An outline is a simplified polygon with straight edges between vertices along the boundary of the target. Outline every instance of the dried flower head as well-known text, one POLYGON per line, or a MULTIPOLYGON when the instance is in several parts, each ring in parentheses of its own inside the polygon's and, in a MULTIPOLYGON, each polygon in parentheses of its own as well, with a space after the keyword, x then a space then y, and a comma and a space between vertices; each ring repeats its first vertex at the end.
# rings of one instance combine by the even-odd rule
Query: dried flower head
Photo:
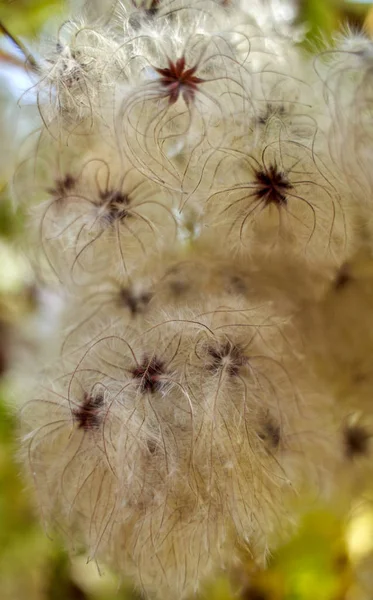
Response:
POLYGON ((187 69, 185 58, 181 57, 175 61, 175 63, 168 59, 168 68, 155 68, 156 72, 161 75, 160 82, 161 86, 165 89, 165 94, 168 98, 170 104, 174 104, 178 100, 180 93, 187 105, 193 101, 199 84, 203 83, 204 80, 196 76, 197 66, 192 67, 187 69))
POLYGON ((367 456, 369 450, 369 446, 370 438, 372 437, 369 431, 361 425, 355 424, 346 427, 344 431, 344 436, 345 452, 346 456, 350 459, 361 456, 367 456))
POLYGON ((85 392, 83 400, 79 408, 73 408, 72 413, 73 417, 77 424, 79 429, 83 429, 85 431, 91 431, 97 429, 100 425, 101 420, 100 417, 100 413, 104 403, 104 399, 102 395, 98 394, 93 396, 85 392))
POLYGON ((263 169, 254 171, 254 197, 263 203, 264 207, 266 207, 273 204, 279 208, 283 207, 287 205, 287 193, 291 191, 293 187, 284 171, 280 170, 276 164, 274 163, 263 169))
POLYGON ((165 366, 164 362, 155 356, 149 358, 145 355, 142 362, 131 371, 133 378, 139 381, 139 387, 142 392, 147 392, 154 393, 162 388, 162 377, 165 373, 165 366))
POLYGON ((207 347, 207 368, 214 373, 222 371, 226 372, 229 376, 233 377, 239 374, 241 368, 247 364, 248 360, 243 351, 239 346, 233 344, 230 340, 222 341, 221 345, 217 344, 207 347))
POLYGON ((99 205, 102 210, 102 219, 106 224, 111 225, 116 221, 120 221, 127 217, 129 213, 127 208, 130 204, 130 200, 128 195, 119 190, 109 189, 100 192, 100 201, 99 205))
POLYGON ((69 192, 73 189, 76 183, 76 179, 70 174, 68 173, 61 178, 56 179, 54 187, 51 187, 47 190, 50 195, 56 199, 60 200, 64 199, 69 192))

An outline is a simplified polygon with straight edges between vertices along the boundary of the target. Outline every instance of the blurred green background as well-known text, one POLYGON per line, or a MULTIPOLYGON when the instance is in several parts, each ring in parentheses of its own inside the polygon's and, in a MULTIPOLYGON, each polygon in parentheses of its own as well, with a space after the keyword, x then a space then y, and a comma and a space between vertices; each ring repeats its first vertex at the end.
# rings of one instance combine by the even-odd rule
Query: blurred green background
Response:
MULTIPOLYGON (((13 337, 17 338, 17 328, 31 319, 35 308, 34 282, 20 251, 18 241, 21 237, 24 219, 21 210, 12 204, 10 190, 19 141, 32 127, 32 118, 37 109, 31 101, 21 120, 17 102, 20 95, 27 87, 27 76, 24 69, 24 60, 14 42, 32 48, 35 40, 54 21, 61 22, 68 13, 69 7, 63 0, 0 0, 0 62, 0 368, 0 600, 102 600, 139 598, 131 588, 106 571, 99 573, 96 564, 87 562, 85 555, 69 559, 57 539, 50 539, 43 530, 29 501, 29 493, 16 460, 16 424, 9 400, 8 367, 13 337)), ((248 559, 245 569, 232 577, 230 582, 222 576, 210 584, 201 595, 206 600, 230 600, 240 588, 242 600, 373 600, 373 520, 372 497, 357 500, 349 515, 336 515, 335 508, 317 507, 304 516, 299 533, 273 556, 266 571, 257 571, 248 559)), ((318 46, 321 39, 329 38, 346 21, 354 27, 365 27, 367 32, 373 35, 373 7, 368 3, 344 2, 337 0, 298 0, 298 23, 307 23, 306 45, 310 48, 318 46)), ((100 6, 100 0, 89 0, 91 7, 100 6)), ((27 94, 22 101, 27 106, 27 94)))

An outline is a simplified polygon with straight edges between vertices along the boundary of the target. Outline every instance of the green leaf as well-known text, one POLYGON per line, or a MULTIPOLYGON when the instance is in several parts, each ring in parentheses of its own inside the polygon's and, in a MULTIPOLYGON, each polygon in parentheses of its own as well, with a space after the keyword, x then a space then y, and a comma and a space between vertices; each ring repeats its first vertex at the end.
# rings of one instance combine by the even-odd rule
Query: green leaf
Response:
POLYGON ((300 15, 300 20, 308 25, 308 30, 306 36, 305 45, 307 49, 314 50, 319 47, 326 41, 330 41, 334 33, 338 27, 338 19, 339 15, 336 5, 332 2, 324 0, 305 0, 302 4, 300 15))

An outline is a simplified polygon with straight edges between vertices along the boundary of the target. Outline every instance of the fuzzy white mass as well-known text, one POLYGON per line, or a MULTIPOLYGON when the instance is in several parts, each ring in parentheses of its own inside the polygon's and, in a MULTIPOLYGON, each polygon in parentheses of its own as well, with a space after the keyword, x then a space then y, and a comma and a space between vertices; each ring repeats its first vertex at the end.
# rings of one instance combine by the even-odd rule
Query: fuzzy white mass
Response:
POLYGON ((373 269, 372 250, 372 120, 373 44, 362 36, 347 32, 315 57, 297 45, 291 6, 276 2, 264 13, 258 2, 162 0, 123 2, 93 21, 86 15, 62 24, 56 40, 43 44, 38 74, 34 76, 41 120, 33 143, 29 143, 15 175, 14 193, 29 209, 28 252, 41 279, 63 298, 62 318, 26 392, 21 413, 23 460, 33 481, 44 521, 61 532, 72 549, 84 546, 91 559, 113 566, 147 595, 167 599, 193 596, 220 569, 230 570, 247 556, 262 565, 275 545, 297 525, 296 508, 317 499, 348 495, 361 483, 360 473, 371 468, 370 450, 373 335, 372 330, 373 269))

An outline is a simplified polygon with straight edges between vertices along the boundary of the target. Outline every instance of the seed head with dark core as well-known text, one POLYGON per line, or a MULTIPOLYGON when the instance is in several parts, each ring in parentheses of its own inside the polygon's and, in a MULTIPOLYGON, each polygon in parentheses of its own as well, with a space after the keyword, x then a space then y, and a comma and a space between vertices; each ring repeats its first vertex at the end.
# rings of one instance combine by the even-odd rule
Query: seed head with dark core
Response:
POLYGON ((344 289, 347 285, 352 279, 351 275, 349 271, 349 266, 345 263, 344 263, 337 274, 337 275, 334 281, 334 289, 340 291, 338 290, 344 289))
POLYGON ((257 199, 263 201, 265 207, 273 204, 280 208, 287 205, 287 194, 293 187, 284 171, 281 171, 275 163, 273 163, 267 168, 254 170, 254 180, 255 190, 254 194, 257 199))
POLYGON ((211 360, 207 365, 207 369, 215 373, 219 372, 223 369, 229 376, 233 377, 238 375, 240 370, 247 362, 247 358, 240 347, 233 344, 228 340, 220 345, 210 346, 207 349, 208 358, 211 360))
POLYGON ((160 389, 162 385, 162 376, 165 372, 165 365, 163 361, 156 356, 154 356, 150 359, 146 356, 144 356, 143 360, 134 368, 131 371, 132 376, 139 381, 139 387, 142 392, 147 392, 154 393, 160 389))
POLYGON ((109 189, 100 193, 100 204, 105 210, 102 216, 103 221, 109 225, 112 225, 116 221, 122 220, 128 216, 128 208, 130 201, 128 195, 118 190, 109 189))
POLYGON ((365 428, 359 425, 354 425, 345 428, 344 433, 345 454, 350 460, 357 456, 362 456, 367 455, 369 447, 369 441, 372 436, 365 428))
POLYGON ((269 419, 263 424, 262 431, 258 434, 260 439, 267 443, 273 449, 277 449, 279 445, 280 441, 280 428, 273 420, 269 419))
POLYGON ((67 174, 61 178, 57 178, 55 182, 55 186, 47 189, 47 192, 52 196, 60 200, 66 197, 67 193, 71 191, 74 187, 76 183, 75 179, 71 174, 67 174))
POLYGON ((152 293, 145 291, 141 293, 137 294, 130 289, 123 286, 119 291, 119 301, 120 305, 128 308, 133 316, 140 313, 144 311, 152 298, 152 293))
POLYGON ((101 422, 100 414, 100 410, 103 406, 104 400, 103 396, 100 394, 93 396, 85 392, 82 404, 77 408, 72 411, 74 421, 78 424, 78 428, 87 431, 97 430, 101 422))
POLYGON ((279 103, 279 105, 268 103, 265 111, 258 118, 257 122, 261 125, 266 125, 272 117, 284 117, 286 113, 285 107, 279 103))
POLYGON ((165 96, 169 96, 169 105, 176 103, 181 93, 184 100, 187 105, 194 100, 195 93, 198 89, 198 85, 206 81, 194 75, 198 67, 196 66, 185 70, 185 58, 181 56, 175 63, 168 59, 168 68, 155 68, 156 72, 161 75, 159 82, 165 90, 165 96))

